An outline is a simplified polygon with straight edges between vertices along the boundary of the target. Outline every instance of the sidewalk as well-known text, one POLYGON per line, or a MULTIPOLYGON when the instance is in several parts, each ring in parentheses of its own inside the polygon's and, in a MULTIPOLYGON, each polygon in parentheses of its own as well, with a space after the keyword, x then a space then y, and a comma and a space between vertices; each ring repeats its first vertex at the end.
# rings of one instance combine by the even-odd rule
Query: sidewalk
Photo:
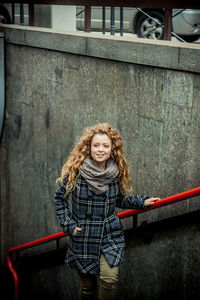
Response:
MULTIPOLYGON (((136 39, 141 39, 139 38, 138 38, 136 34, 135 34, 124 32, 123 35, 123 37, 127 37, 132 38, 135 40, 136 39)), ((93 34, 98 35, 96 34, 108 36, 112 36, 109 31, 108 33, 107 31, 104 35, 101 31, 92 31, 89 33, 93 34)), ((174 42, 178 42, 183 43, 177 39, 178 38, 172 37, 171 41, 174 42)), ((116 32, 115 35, 112 35, 115 36, 120 37, 120 32, 116 32)), ((192 43, 193 44, 197 43, 200 44, 200 37, 198 40, 192 43)), ((81 32, 83 31, 79 31, 77 32, 81 32)))

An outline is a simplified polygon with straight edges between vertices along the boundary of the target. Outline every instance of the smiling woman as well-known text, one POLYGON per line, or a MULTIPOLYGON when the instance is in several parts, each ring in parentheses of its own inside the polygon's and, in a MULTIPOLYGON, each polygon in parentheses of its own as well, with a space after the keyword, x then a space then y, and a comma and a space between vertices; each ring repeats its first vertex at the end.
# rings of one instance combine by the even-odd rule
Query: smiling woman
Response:
POLYGON ((92 156, 94 166, 100 169, 105 169, 106 163, 106 162, 109 158, 111 154, 111 145, 112 147, 111 139, 106 135, 108 134, 95 134, 91 142, 91 158, 92 156))
POLYGON ((123 262, 125 244, 123 231, 121 222, 115 212, 115 207, 126 208, 137 208, 144 209, 152 204, 160 198, 150 198, 147 196, 136 195, 131 193, 132 187, 132 181, 129 173, 129 169, 124 155, 124 151, 122 139, 117 130, 112 128, 109 124, 103 123, 87 129, 70 155, 67 161, 62 168, 61 177, 58 181, 58 187, 55 194, 55 200, 57 216, 64 231, 70 235, 70 243, 67 251, 66 260, 70 267, 74 268, 79 272, 80 280, 80 299, 89 300, 94 300, 97 286, 97 276, 100 276, 99 295, 98 299, 105 300, 111 300, 115 298, 116 286, 118 279, 119 264, 123 262), (72 211, 69 210, 69 196, 72 200, 72 211))

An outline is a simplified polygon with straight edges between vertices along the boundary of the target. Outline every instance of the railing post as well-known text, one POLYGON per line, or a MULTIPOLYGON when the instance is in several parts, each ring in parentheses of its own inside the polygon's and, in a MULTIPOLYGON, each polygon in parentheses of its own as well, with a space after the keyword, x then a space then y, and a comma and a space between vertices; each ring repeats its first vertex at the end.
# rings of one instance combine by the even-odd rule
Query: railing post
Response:
POLYGON ((133 228, 136 228, 138 223, 138 216, 136 215, 132 217, 133 224, 133 228))
POLYGON ((123 7, 120 7, 120 36, 123 36, 123 7))
POLYGON ((84 31, 87 32, 91 32, 91 6, 85 6, 85 18, 84 31))
POLYGON ((106 28, 106 20, 105 22, 106 16, 106 8, 104 5, 102 8, 102 33, 105 34, 106 28))
POLYGON ((29 6, 29 26, 34 26, 34 4, 29 4, 28 8, 29 6))
POLYGON ((164 21, 164 40, 171 40, 172 23, 172 9, 170 8, 165 8, 164 21))
POLYGON ((12 264, 10 256, 10 254, 8 251, 7 258, 7 264, 10 271, 13 277, 14 283, 14 300, 18 300, 19 283, 18 275, 12 264))
POLYGON ((22 3, 20 3, 20 25, 24 25, 24 4, 22 3))
POLYGON ((15 24, 15 3, 12 3, 12 7, 11 5, 12 9, 12 14, 11 12, 12 16, 12 24, 15 24))
POLYGON ((115 7, 111 7, 111 11, 110 26, 110 33, 111 35, 115 35, 115 7))

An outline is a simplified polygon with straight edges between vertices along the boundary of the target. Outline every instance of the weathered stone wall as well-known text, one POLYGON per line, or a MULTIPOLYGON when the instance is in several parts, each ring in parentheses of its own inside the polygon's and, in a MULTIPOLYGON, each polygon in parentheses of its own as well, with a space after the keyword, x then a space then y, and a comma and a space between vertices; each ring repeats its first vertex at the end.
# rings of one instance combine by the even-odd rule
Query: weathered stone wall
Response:
MULTIPOLYGON (((134 181, 135 192, 164 197, 199 186, 200 161, 199 146, 200 118, 200 46, 141 40, 141 42, 127 38, 103 37, 82 33, 72 34, 50 30, 36 29, 10 25, 5 27, 6 77, 6 108, 4 129, 0 147, 1 197, 1 250, 3 258, 8 248, 55 233, 61 230, 56 219, 54 205, 55 180, 59 176, 61 168, 83 128, 99 122, 108 122, 119 130, 124 140, 126 155, 134 181)), ((199 197, 139 215, 137 221, 139 226, 144 221, 149 223, 196 210, 200 208, 199 197)), ((124 220, 125 229, 132 227, 132 219, 124 220)), ((199 246, 199 238, 196 238, 194 248, 199 246)), ((21 255, 30 254, 31 250, 25 250, 21 255)), ((154 251, 154 247, 149 249, 150 257, 154 251)), ((160 299, 144 297, 139 299, 160 299)), ((192 251, 197 258, 197 251, 192 251)), ((54 246, 48 244, 49 250, 54 246)), ((129 259, 135 259, 129 254, 129 259)))

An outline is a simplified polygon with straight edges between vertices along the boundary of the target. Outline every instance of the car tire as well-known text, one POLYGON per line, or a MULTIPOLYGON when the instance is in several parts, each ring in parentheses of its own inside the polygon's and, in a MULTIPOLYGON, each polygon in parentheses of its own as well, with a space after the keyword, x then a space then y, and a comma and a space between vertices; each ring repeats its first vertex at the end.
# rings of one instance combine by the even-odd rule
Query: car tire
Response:
POLYGON ((200 37, 199 35, 196 35, 186 36, 181 35, 179 36, 187 42, 190 43, 197 41, 200 37))
MULTIPOLYGON (((141 38, 145 38, 154 39, 158 40, 163 39, 164 32, 164 28, 158 25, 155 21, 151 19, 147 16, 143 14, 142 14, 138 17, 137 22, 135 26, 137 36, 141 38)), ((161 12, 153 10, 151 11, 147 11, 147 13, 157 21, 159 21, 162 25, 164 21, 164 16, 161 12)))
POLYGON ((11 24, 11 19, 9 14, 6 8, 0 5, 0 23, 9 24, 11 24))

